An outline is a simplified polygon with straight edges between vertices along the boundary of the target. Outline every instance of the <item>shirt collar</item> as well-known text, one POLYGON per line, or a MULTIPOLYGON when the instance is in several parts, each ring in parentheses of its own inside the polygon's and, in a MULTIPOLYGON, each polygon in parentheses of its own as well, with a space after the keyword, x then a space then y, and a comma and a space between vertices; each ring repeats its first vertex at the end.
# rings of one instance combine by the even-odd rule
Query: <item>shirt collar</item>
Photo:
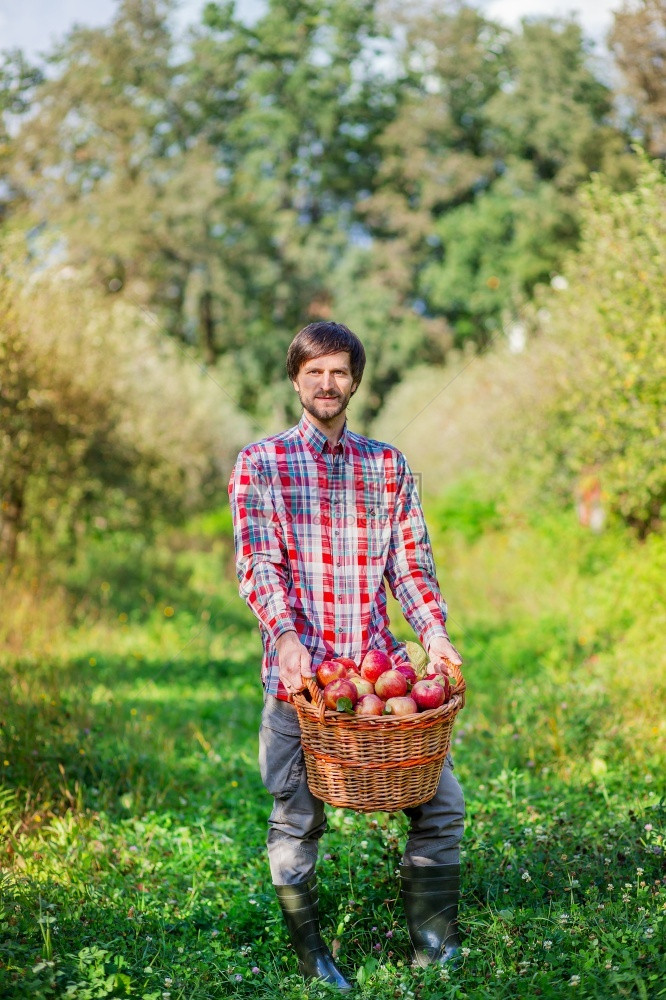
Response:
POLYGON ((348 443, 348 429, 346 421, 341 436, 337 446, 331 451, 326 435, 312 423, 304 412, 299 422, 298 427, 299 432, 316 457, 328 454, 342 454, 345 461, 350 462, 351 458, 348 443))

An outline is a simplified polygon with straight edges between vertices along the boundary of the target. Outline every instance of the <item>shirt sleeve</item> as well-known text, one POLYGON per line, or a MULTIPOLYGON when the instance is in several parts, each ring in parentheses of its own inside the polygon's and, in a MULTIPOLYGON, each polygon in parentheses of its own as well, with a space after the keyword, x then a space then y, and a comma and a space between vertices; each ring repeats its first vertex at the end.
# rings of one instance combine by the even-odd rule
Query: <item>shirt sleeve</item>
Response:
POLYGON ((245 452, 240 452, 228 486, 233 519, 237 577, 239 581, 239 593, 253 612, 274 643, 280 635, 295 628, 288 602, 289 580, 289 569, 282 531, 275 509, 268 479, 245 452))
POLYGON ((393 595, 399 603, 404 615, 425 648, 436 635, 446 636, 447 605, 441 593, 437 579, 431 545, 414 477, 404 457, 400 455, 398 466, 398 476, 396 500, 392 524, 390 549, 386 570, 386 577, 393 595))

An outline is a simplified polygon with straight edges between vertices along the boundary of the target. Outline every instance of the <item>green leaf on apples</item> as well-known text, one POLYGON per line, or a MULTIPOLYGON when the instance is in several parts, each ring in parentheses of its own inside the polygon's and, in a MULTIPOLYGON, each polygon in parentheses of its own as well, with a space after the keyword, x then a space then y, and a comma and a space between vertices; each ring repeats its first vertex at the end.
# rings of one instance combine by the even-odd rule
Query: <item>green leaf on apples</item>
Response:
POLYGON ((353 705, 351 699, 345 696, 338 698, 336 705, 336 710, 339 712, 345 712, 349 714, 353 714, 353 705))

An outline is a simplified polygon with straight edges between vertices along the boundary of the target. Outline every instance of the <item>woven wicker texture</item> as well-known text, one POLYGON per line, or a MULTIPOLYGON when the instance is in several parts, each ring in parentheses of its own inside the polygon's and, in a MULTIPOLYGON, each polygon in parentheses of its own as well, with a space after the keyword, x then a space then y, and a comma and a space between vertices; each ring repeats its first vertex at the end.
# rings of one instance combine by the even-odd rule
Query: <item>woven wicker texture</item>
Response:
POLYGON ((299 720, 309 788, 315 796, 328 803, 362 812, 385 811, 391 812, 415 806, 427 801, 434 795, 450 743, 455 717, 464 704, 465 683, 459 668, 451 668, 457 682, 451 699, 440 708, 405 717, 361 717, 325 710, 321 691, 314 680, 307 683, 310 700, 302 693, 293 698, 299 720))

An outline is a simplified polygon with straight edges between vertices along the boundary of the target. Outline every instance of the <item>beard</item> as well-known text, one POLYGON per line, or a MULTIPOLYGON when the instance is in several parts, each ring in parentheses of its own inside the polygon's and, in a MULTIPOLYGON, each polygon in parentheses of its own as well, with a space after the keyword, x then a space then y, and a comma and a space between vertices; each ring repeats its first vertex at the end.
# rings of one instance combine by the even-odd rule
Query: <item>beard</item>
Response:
POLYGON ((301 404, 306 412, 317 419, 323 422, 337 418, 347 407, 351 394, 347 395, 339 395, 320 398, 313 396, 304 396, 299 390, 298 394, 301 404), (326 400, 332 401, 328 404, 326 400))

